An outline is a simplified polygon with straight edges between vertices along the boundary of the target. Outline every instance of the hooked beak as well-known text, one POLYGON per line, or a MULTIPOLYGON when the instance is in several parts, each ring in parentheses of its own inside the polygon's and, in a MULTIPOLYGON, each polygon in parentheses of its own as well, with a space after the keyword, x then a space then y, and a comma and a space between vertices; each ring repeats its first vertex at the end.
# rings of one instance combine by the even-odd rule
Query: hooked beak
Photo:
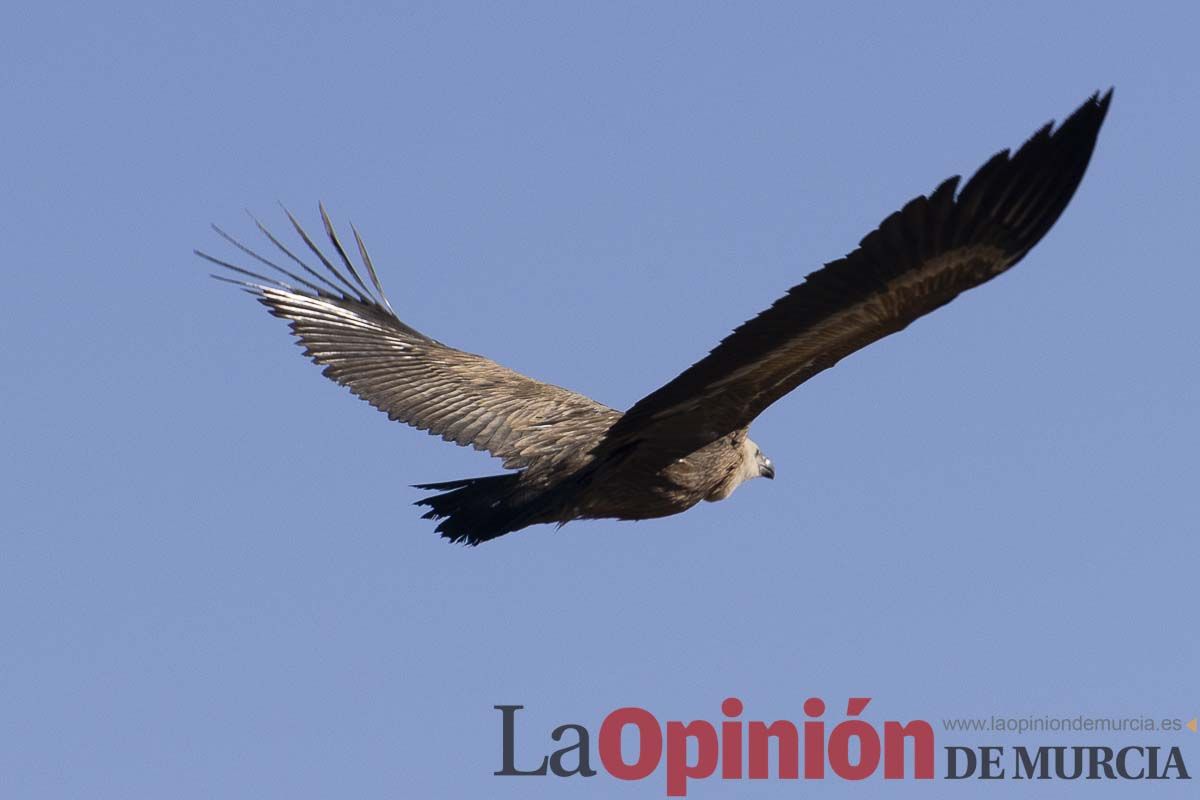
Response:
POLYGON ((760 465, 760 476, 773 480, 775 477, 775 470, 772 461, 769 459, 764 458, 763 462, 760 465))

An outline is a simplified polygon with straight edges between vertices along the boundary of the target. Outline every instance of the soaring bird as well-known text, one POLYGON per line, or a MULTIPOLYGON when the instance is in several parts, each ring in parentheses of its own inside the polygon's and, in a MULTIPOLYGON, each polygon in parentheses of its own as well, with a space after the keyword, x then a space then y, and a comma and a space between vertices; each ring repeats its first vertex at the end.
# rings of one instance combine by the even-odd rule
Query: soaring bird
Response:
POLYGON ((255 219, 256 226, 278 252, 272 261, 215 227, 216 232, 256 265, 257 272, 196 250, 197 255, 231 272, 213 276, 240 285, 289 325, 305 354, 324 369, 324 374, 397 421, 497 456, 509 473, 416 486, 436 493, 417 501, 445 539, 475 545, 534 524, 605 518, 637 520, 680 514, 701 501, 723 500, 747 479, 775 476, 774 466, 748 434, 749 424, 772 403, 851 353, 893 333, 1017 264, 1055 223, 1080 184, 1110 104, 1112 91, 1093 95, 1056 128, 1049 122, 1014 153, 997 153, 960 189, 955 175, 886 218, 853 252, 808 275, 767 309, 737 328, 705 357, 622 413, 580 394, 527 377, 487 359, 446 345, 404 323, 394 312, 358 231, 352 228, 358 265, 338 236, 323 206, 319 209, 332 257, 285 211, 303 247, 289 247, 255 219))

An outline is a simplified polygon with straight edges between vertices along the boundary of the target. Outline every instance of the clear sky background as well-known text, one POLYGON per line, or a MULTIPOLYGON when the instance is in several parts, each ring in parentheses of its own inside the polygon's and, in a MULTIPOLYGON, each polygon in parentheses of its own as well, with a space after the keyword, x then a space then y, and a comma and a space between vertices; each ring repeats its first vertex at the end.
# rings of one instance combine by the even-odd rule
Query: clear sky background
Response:
MULTIPOLYGON (((230 4, 23 5, 0 30, 5 288, 0 486, 5 513, 0 564, 0 796, 16 798, 663 797, 662 772, 647 781, 500 779, 500 703, 526 704, 518 745, 522 762, 548 752, 550 728, 571 721, 592 729, 615 707, 640 704, 665 719, 720 718, 720 700, 741 696, 749 719, 799 718, 805 697, 824 697, 836 724, 848 696, 872 696, 869 720, 1005 715, 1194 717, 1199 712, 1197 609, 1200 226, 1200 71, 1195 4, 924 4, 920 5, 684 4, 230 4), (245 207, 280 227, 279 199, 315 226, 317 200, 363 232, 394 304, 405 320, 444 341, 623 409, 688 365, 809 272, 848 251, 885 216, 953 173, 967 173, 1111 84, 1116 97, 1087 177, 1058 225, 1018 268, 812 381, 765 413, 752 430, 779 474, 670 520, 535 527, 473 550, 444 543, 419 516, 409 484, 496 473, 499 462, 388 421, 303 360, 278 319, 206 274, 192 247, 229 255, 208 222, 251 236, 245 207)), ((938 730, 938 744, 1181 744, 1193 774, 1200 773, 1200 735, 956 737, 938 730)), ((696 782, 692 797, 868 796, 881 788, 877 785, 696 782)), ((1029 786, 941 781, 886 786, 894 797, 1028 792, 1029 786)), ((1041 796, 1117 796, 1129 786, 1085 782, 1034 787, 1041 796)), ((1155 786, 1157 796, 1195 796, 1184 782, 1155 786)))

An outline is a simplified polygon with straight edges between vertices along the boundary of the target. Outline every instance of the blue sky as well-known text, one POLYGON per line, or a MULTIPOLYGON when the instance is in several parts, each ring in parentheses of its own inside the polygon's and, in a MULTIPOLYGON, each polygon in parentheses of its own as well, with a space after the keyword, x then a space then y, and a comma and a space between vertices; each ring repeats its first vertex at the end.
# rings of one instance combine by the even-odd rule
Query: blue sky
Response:
MULTIPOLYGON (((645 782, 493 778, 501 763, 498 703, 523 703, 521 757, 541 756, 554 725, 581 722, 596 734, 607 711, 640 704, 664 719, 719 718, 722 698, 739 695, 750 719, 800 718, 803 699, 872 696, 872 721, 999 715, 1196 716, 1199 385, 1197 352, 1200 84, 1194 7, 1049 4, 878 6, 775 4, 263 5, 23 7, 0 33, 6 275, 0 485, 7 514, 0 574, 0 780, 5 797, 663 797, 662 772, 645 782), (275 321, 244 296, 208 279, 192 247, 223 251, 208 222, 249 236, 245 207, 279 227, 278 199, 315 225, 317 200, 363 232, 395 307, 408 323, 442 340, 622 408, 667 380, 814 268, 841 255, 904 201, 980 164, 1111 84, 1117 93, 1088 176, 1061 221, 1017 269, 827 372, 763 414, 752 431, 779 474, 671 520, 532 528, 475 550, 446 545, 419 516, 409 484, 495 473, 496 461, 395 424, 319 376, 275 321)), ((695 783, 689 797, 863 796, 878 786, 711 781, 695 783)), ((1194 774, 1200 770, 1200 737, 1184 733, 1070 739, 994 736, 997 744, 1180 744, 1194 774)), ((976 793, 987 784, 889 784, 896 797, 976 793)), ((1080 782, 1039 791, 1115 797, 1124 785, 1080 782)), ((1163 796, 1189 795, 1183 782, 1156 786, 1163 796)))

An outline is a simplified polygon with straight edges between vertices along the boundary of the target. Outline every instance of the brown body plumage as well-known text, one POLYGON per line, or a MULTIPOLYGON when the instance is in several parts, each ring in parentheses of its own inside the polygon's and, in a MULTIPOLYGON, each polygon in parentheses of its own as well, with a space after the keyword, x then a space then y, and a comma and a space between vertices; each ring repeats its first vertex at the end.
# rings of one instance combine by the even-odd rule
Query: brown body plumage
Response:
POLYGON ((216 230, 243 253, 284 277, 272 278, 199 252, 201 256, 246 278, 234 280, 290 325, 305 351, 329 376, 394 419, 499 457, 511 473, 419 486, 439 493, 420 500, 445 538, 475 544, 530 525, 593 518, 644 519, 681 513, 702 500, 724 500, 746 479, 774 476, 774 467, 747 435, 750 423, 770 404, 847 355, 890 334, 1013 266, 1043 237, 1062 212, 1082 179, 1111 99, 1111 92, 1088 100, 1056 130, 1044 126, 1015 154, 997 153, 956 195, 957 175, 889 217, 849 255, 812 274, 764 312, 736 329, 710 354, 622 414, 574 392, 528 378, 483 357, 453 349, 405 325, 393 311, 360 237, 354 232, 359 268, 344 248, 323 208, 320 213, 335 259, 328 258, 289 213, 295 232, 320 264, 313 268, 258 224, 288 266, 277 264, 216 230))

